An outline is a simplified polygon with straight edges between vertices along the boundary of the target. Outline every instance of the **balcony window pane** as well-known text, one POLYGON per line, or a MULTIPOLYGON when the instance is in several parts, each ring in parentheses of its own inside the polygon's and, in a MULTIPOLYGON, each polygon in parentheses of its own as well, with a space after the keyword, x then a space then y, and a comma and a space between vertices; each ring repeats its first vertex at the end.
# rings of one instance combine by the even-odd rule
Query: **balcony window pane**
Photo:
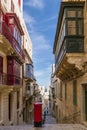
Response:
POLYGON ((14 62, 14 75, 18 76, 19 78, 20 76, 20 65, 15 59, 14 62))
POLYGON ((78 20, 78 35, 82 35, 82 20, 78 20))
POLYGON ((30 64, 26 64, 26 75, 25 76, 30 78, 33 79, 33 66, 30 64))
POLYGON ((82 17, 82 10, 78 10, 78 17, 82 17))
POLYGON ((68 21, 68 35, 76 35, 76 21, 72 20, 74 21, 68 21))
POLYGON ((69 10, 67 13, 68 17, 76 17, 76 11, 72 10, 69 10))

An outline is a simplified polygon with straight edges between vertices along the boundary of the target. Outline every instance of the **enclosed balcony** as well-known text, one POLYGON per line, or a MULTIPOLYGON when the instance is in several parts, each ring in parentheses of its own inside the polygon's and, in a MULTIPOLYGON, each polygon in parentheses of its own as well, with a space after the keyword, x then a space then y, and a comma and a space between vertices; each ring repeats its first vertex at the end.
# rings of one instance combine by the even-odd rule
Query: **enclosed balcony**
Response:
POLYGON ((22 80, 21 75, 22 71, 21 67, 22 68, 20 63, 19 62, 16 57, 12 56, 8 56, 7 59, 7 84, 10 85, 15 85, 13 86, 17 85, 22 86, 23 84, 22 85, 22 80))
POLYGON ((7 74, 5 73, 0 73, 0 86, 3 85, 7 85, 7 74))
POLYGON ((84 41, 83 37, 81 38, 77 38, 73 37, 69 38, 70 37, 65 37, 60 49, 56 59, 56 64, 55 62, 56 68, 57 69, 58 68, 62 61, 63 59, 64 61, 65 57, 70 56, 67 54, 70 54, 74 56, 76 56, 72 54, 76 54, 77 57, 77 54, 82 55, 81 53, 85 52, 84 51, 84 41))
POLYGON ((31 64, 26 63, 24 66, 24 76, 26 80, 28 80, 33 81, 34 79, 34 78, 33 65, 31 64))
POLYGON ((10 85, 15 86, 22 86, 23 84, 22 79, 14 75, 10 75, 10 76, 5 73, 0 73, 0 86, 4 87, 3 86, 3 85, 6 86, 10 85))
POLYGON ((23 35, 23 31, 20 29, 22 29, 18 19, 16 15, 17 14, 10 14, 10 15, 8 14, 4 16, 4 17, 6 16, 5 21, 1 21, 0 24, 0 37, 1 41, 0 39, 1 44, 1 48, 0 49, 5 53, 8 55, 10 54, 13 55, 17 56, 17 58, 21 61, 19 62, 24 62, 25 58, 24 54, 21 47, 21 39, 20 35, 23 35), (15 20, 17 23, 17 25, 20 30, 19 36, 18 38, 15 30, 15 20))
POLYGON ((23 84, 22 79, 21 78, 14 75, 8 75, 7 78, 7 84, 9 85, 13 85, 16 86, 14 85, 18 86, 22 86, 23 84))
POLYGON ((54 49, 53 51, 55 55, 55 72, 56 76, 60 78, 62 80, 69 80, 78 76, 82 75, 83 73, 82 66, 83 68, 83 63, 82 59, 84 56, 84 18, 83 14, 84 2, 80 1, 78 3, 78 8, 76 2, 68 1, 70 2, 62 2, 61 5, 59 16, 57 27, 56 36, 55 35, 54 49))

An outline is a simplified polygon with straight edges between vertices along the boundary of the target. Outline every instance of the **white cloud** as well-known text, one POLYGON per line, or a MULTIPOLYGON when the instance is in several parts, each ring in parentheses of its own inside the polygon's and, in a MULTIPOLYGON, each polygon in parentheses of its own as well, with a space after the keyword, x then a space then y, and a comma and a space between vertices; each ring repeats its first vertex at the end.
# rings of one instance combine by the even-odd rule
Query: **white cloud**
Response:
POLYGON ((29 0, 29 1, 25 3, 25 5, 33 7, 39 9, 43 9, 44 8, 44 4, 43 0, 29 0))
POLYGON ((27 25, 28 24, 32 30, 34 27, 34 25, 36 22, 34 18, 35 17, 30 16, 25 10, 24 13, 24 19, 27 25))
POLYGON ((38 69, 35 71, 35 75, 40 78, 41 77, 45 77, 46 74, 46 76, 49 75, 50 72, 51 74, 52 66, 53 65, 48 65, 44 70, 40 69, 42 70, 38 69))
POLYGON ((50 16, 52 17, 47 18, 42 21, 37 24, 40 24, 45 23, 53 20, 57 18, 59 16, 56 15, 54 16, 50 16))
POLYGON ((49 44, 49 42, 43 35, 39 34, 35 33, 37 34, 32 34, 32 41, 34 46, 34 50, 37 51, 38 50, 42 51, 43 50, 47 50, 51 48, 49 44))
POLYGON ((44 71, 42 70, 36 70, 35 73, 36 77, 40 77, 44 75, 44 71))
MULTIPOLYGON (((50 59, 51 61, 50 56, 52 59, 52 53, 51 55, 52 47, 50 43, 50 39, 48 40, 45 35, 39 32, 39 34, 36 30, 37 26, 36 27, 37 23, 34 17, 30 16, 25 10, 24 14, 24 18, 26 23, 31 30, 29 30, 29 32, 31 31, 31 33, 30 33, 33 46, 33 55, 34 59, 33 60, 35 67, 35 71, 34 71, 37 81, 38 84, 44 84, 45 86, 49 84, 50 80, 51 70, 50 59)), ((54 19, 54 17, 51 18, 46 21, 52 20, 50 19, 54 19)), ((43 22, 45 22, 44 20, 43 22)))
POLYGON ((35 71, 36 78, 38 82, 38 83, 43 85, 44 83, 45 86, 49 86, 50 82, 50 78, 52 67, 50 66, 53 66, 49 64, 44 70, 40 69, 42 70, 38 69, 35 71))

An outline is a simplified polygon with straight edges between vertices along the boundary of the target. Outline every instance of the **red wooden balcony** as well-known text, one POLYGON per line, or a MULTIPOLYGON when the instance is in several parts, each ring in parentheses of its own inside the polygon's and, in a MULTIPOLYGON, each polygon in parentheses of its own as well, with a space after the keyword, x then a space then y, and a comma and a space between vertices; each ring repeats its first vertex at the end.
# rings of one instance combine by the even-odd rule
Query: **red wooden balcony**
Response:
POLYGON ((0 84, 3 85, 7 85, 7 74, 3 73, 0 73, 0 84))
POLYGON ((7 84, 10 85, 18 85, 22 86, 23 83, 21 78, 14 75, 8 75, 7 78, 7 84))
POLYGON ((9 28, 5 22, 1 22, 0 25, 0 33, 5 36, 8 41, 9 41, 13 48, 20 57, 25 60, 25 56, 21 48, 21 47, 18 42, 12 34, 9 28))
POLYGON ((21 78, 13 75, 7 76, 7 74, 5 73, 0 73, 0 85, 17 85, 22 86, 23 84, 23 82, 21 78))

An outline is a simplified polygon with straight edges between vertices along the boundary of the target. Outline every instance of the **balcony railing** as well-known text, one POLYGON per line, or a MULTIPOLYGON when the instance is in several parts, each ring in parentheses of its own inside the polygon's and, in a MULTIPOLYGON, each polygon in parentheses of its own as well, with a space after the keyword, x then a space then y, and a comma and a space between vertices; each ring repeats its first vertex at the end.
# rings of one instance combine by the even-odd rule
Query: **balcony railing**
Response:
POLYGON ((74 36, 76 37, 65 37, 60 49, 58 53, 58 57, 57 55, 55 66, 56 64, 56 71, 57 69, 61 63, 63 59, 65 54, 68 53, 83 53, 84 51, 84 41, 83 37, 84 36, 80 37, 74 36))
POLYGON ((24 53, 23 52, 18 42, 12 34, 9 28, 5 22, 1 22, 0 25, 0 33, 6 37, 7 39, 11 44, 14 50, 24 59, 25 59, 24 53))
POLYGON ((6 85, 7 83, 7 74, 3 73, 0 73, 0 84, 2 85, 6 85))
POLYGON ((7 78, 7 84, 10 85, 18 85, 22 86, 23 82, 21 78, 14 75, 8 75, 7 78))
POLYGON ((34 79, 33 68, 32 64, 25 63, 27 64, 25 64, 25 68, 24 77, 27 78, 28 78, 32 80, 34 79))
POLYGON ((66 52, 66 43, 67 42, 63 43, 58 54, 55 65, 56 65, 56 69, 57 69, 61 62, 66 52))
POLYGON ((0 85, 18 85, 22 86, 23 84, 23 82, 21 78, 13 75, 8 76, 6 73, 0 73, 0 85))

